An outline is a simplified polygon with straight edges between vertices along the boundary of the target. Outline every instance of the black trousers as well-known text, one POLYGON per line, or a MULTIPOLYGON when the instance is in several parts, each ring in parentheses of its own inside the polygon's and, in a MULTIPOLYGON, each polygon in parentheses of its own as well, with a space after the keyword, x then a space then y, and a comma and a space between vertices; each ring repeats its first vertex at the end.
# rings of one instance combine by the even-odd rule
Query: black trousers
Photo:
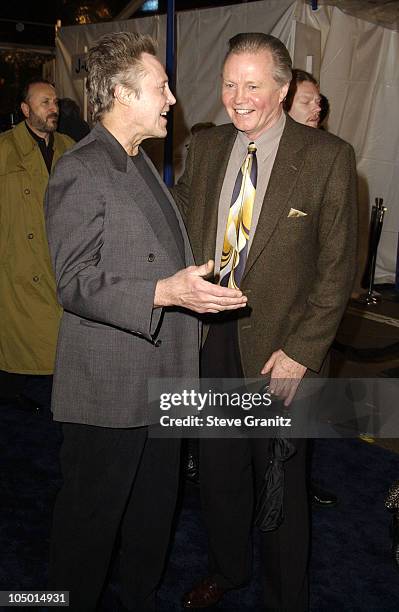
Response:
POLYGON ((26 375, 11 373, 0 370, 0 400, 14 400, 18 394, 22 392, 25 386, 28 379, 28 375, 26 375))
MULTIPOLYGON (((200 481, 202 509, 208 532, 210 572, 227 588, 240 586, 250 579, 252 558, 251 541, 254 507, 257 492, 261 486, 269 455, 270 439, 248 438, 231 438, 227 439, 201 439, 200 444, 201 477, 200 481)), ((265 533, 259 531, 261 551, 264 609, 270 612, 305 612, 308 608, 308 567, 310 526, 306 477, 306 440, 293 440, 298 451, 285 464, 284 521, 277 530, 265 533)), ((203 378, 243 378, 238 342, 236 322, 230 321, 224 324, 211 326, 202 355, 201 366, 203 378)))
POLYGON ((50 408, 52 379, 52 375, 37 375, 12 373, 0 370, 0 403, 3 404, 19 406, 25 403, 23 400, 32 402, 35 407, 50 408))
POLYGON ((70 590, 70 609, 74 612, 91 612, 95 610, 104 586, 117 535, 120 531, 120 569, 121 599, 126 609, 138 611, 155 610, 155 592, 163 570, 177 495, 180 443, 177 439, 149 439, 147 428, 114 429, 75 424, 63 424, 64 440, 61 452, 61 465, 64 481, 55 504, 50 554, 49 589, 70 590))

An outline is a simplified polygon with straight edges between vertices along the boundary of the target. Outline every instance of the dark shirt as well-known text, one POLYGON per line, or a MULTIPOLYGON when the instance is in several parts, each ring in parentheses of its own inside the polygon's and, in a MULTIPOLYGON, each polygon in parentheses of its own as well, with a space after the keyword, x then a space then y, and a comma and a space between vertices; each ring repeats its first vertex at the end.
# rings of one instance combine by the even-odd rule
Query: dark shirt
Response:
POLYGON ((48 146, 45 139, 40 137, 35 133, 31 129, 25 121, 26 128, 30 134, 38 144, 41 152, 49 174, 50 174, 53 159, 54 151, 53 147, 54 143, 54 137, 53 132, 49 134, 48 146))
POLYGON ((135 165, 136 168, 142 177, 158 203, 171 229, 183 258, 185 253, 184 242, 177 217, 170 203, 159 182, 154 175, 151 169, 148 165, 140 149, 136 156, 131 156, 131 159, 135 165))

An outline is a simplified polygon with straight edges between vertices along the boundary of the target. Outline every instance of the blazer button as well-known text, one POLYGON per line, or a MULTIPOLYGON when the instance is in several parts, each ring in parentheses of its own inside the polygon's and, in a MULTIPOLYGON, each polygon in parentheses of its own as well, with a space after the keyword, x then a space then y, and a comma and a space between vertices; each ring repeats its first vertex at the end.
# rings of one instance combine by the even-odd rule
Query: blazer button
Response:
POLYGON ((24 188, 24 193, 25 195, 29 195, 30 193, 30 189, 26 188, 25 190, 24 188))
POLYGON ((40 278, 39 280, 39 276, 35 275, 33 278, 33 280, 35 283, 39 282, 40 278))
POLYGON ((148 262, 154 262, 155 258, 155 255, 153 253, 149 253, 148 258, 148 262))
POLYGON ((31 239, 30 240, 34 238, 34 234, 33 233, 29 233, 27 237, 29 238, 27 239, 31 239))
POLYGON ((162 341, 163 340, 159 339, 155 341, 154 346, 156 347, 160 347, 162 345, 162 341))

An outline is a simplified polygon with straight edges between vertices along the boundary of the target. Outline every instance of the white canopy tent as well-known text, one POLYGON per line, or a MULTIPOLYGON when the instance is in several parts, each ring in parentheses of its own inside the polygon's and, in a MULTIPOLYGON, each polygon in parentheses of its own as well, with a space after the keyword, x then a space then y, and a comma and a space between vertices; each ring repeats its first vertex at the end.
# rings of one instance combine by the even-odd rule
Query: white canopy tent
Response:
MULTIPOLYGON (((399 33, 393 29, 395 21, 391 20, 389 29, 359 17, 363 6, 365 18, 385 23, 382 7, 373 7, 368 3, 355 1, 347 2, 334 2, 359 16, 352 16, 336 7, 322 6, 316 11, 312 11, 302 3, 298 3, 296 19, 321 31, 321 65, 320 80, 321 90, 330 99, 331 111, 328 126, 330 131, 351 143, 356 151, 359 180, 360 245, 360 260, 364 262, 367 245, 367 230, 371 207, 377 197, 382 197, 387 208, 378 254, 376 278, 379 282, 393 282, 395 278, 399 225, 399 125, 398 117, 399 101, 399 33)), ((396 28, 399 24, 399 3, 396 3, 396 28)), ((390 14, 394 3, 390 3, 386 15, 390 14)))
MULTIPOLYGON (((212 121, 218 124, 228 120, 219 102, 219 88, 221 61, 225 53, 227 40, 240 31, 263 31, 279 37, 288 47, 296 67, 312 70, 316 75, 320 72, 321 91, 330 99, 329 130, 351 143, 356 151, 360 181, 361 250, 360 257, 364 263, 367 243, 367 228, 371 206, 377 196, 383 198, 388 209, 380 244, 376 276, 379 281, 392 282, 395 277, 397 244, 399 227, 399 184, 395 177, 399 172, 399 122, 396 117, 399 106, 399 34, 393 27, 388 29, 379 14, 378 23, 383 22, 384 26, 360 18, 361 3, 348 0, 324 1, 315 12, 305 0, 262 0, 258 2, 177 13, 177 105, 175 109, 175 129, 174 134, 176 175, 180 174, 190 127, 197 122, 212 121), (355 16, 340 9, 355 11, 355 16)), ((161 59, 165 54, 166 16, 156 16, 89 25, 60 28, 56 42, 56 80, 59 97, 72 97, 84 108, 84 65, 78 80, 74 71, 78 57, 104 32, 127 30, 151 34, 158 41, 161 59)), ((162 149, 161 143, 149 143, 150 155, 160 164, 162 149)), ((368 11, 364 18, 372 19, 369 4, 368 11)))

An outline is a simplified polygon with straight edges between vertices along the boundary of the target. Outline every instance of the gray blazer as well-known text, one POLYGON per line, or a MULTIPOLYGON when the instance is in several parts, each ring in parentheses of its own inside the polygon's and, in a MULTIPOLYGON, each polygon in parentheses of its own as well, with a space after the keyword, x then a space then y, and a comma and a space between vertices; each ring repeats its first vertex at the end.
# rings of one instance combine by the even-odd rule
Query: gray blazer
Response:
POLYGON ((160 183, 177 217, 175 232, 149 188, 120 144, 105 128, 98 124, 87 137, 80 142, 59 161, 49 182, 45 201, 47 232, 53 266, 55 271, 58 298, 64 309, 58 341, 52 402, 55 420, 108 427, 135 427, 149 424, 147 380, 152 377, 196 377, 198 373, 198 319, 188 312, 172 308, 152 308, 156 282, 193 263, 193 259, 187 235, 179 212, 148 158, 147 162, 160 183), (179 226, 184 242, 175 240, 179 226))

